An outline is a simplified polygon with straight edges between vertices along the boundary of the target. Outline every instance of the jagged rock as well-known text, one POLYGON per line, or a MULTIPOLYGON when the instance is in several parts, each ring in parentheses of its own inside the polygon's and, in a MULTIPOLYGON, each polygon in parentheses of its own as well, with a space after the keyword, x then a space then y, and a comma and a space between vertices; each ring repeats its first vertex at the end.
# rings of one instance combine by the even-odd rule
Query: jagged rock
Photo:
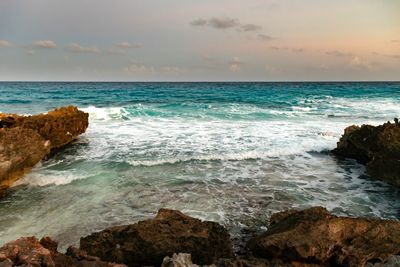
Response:
POLYGON ((353 126, 346 128, 344 133, 333 152, 337 155, 356 159, 359 162, 366 165, 368 173, 373 177, 383 180, 400 187, 400 123, 387 123, 379 126, 363 125, 361 127, 353 126))
POLYGON ((0 129, 0 197, 3 191, 11 186, 16 180, 29 170, 50 152, 50 142, 45 140, 34 130, 18 127, 7 129, 0 129))
POLYGON ((106 262, 102 261, 95 257, 88 256, 82 251, 71 253, 67 255, 57 252, 57 243, 48 237, 44 238, 40 241, 34 237, 25 237, 6 244, 0 248, 0 266, 27 266, 38 267, 42 266, 53 267, 97 267, 126 267, 125 265, 106 262))
POLYGON ((52 149, 61 147, 71 142, 79 135, 85 132, 88 126, 88 114, 73 106, 69 106, 53 110, 45 114, 41 114, 30 116, 22 116, 14 114, 0 114, 0 124, 5 128, 20 127, 34 130, 42 136, 46 140, 50 141, 52 149))
POLYGON ((115 261, 124 263, 130 266, 136 266, 151 265, 160 266, 165 256, 172 256, 174 252, 191 253, 194 263, 202 265, 211 264, 221 257, 231 257, 233 254, 232 244, 228 233, 226 229, 220 225, 214 222, 202 221, 188 216, 178 211, 164 209, 160 209, 155 218, 130 225, 113 227, 80 239, 80 248, 86 251, 90 254, 98 257, 106 261, 115 261))
POLYGON ((279 259, 288 262, 300 262, 312 264, 320 264, 326 266, 363 266, 369 262, 386 262, 391 256, 400 254, 400 222, 394 221, 375 219, 340 217, 332 215, 325 209, 321 207, 315 207, 301 211, 292 210, 275 214, 271 218, 271 223, 267 232, 255 237, 249 241, 248 246, 255 256, 270 259, 279 259))
POLYGON ((13 114, 0 114, 0 196, 4 193, 7 188, 42 159, 46 157, 52 149, 60 148, 74 140, 79 134, 84 133, 88 125, 88 114, 78 110, 76 107, 70 106, 51 111, 46 114, 42 114, 31 116, 21 116, 13 114))

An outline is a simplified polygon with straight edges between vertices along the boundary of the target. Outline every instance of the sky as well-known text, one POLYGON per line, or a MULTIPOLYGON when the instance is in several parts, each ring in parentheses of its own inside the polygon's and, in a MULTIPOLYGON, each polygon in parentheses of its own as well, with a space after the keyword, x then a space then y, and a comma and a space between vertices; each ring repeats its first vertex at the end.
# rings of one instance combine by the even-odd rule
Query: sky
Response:
POLYGON ((339 81, 400 80, 400 0, 394 0, 178 0, 0 0, 0 80, 43 81, 339 81))

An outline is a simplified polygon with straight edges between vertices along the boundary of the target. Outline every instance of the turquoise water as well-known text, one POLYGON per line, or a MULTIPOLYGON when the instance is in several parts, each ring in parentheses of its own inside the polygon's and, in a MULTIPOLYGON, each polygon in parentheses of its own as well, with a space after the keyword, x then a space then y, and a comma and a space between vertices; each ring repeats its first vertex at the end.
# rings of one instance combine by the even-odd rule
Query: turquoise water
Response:
POLYGON ((338 160, 329 153, 335 146, 345 127, 354 124, 379 124, 400 116, 400 83, 0 83, 0 112, 32 114, 71 104, 76 105, 90 114, 90 125, 86 133, 62 152, 41 164, 17 183, 0 202, 0 244, 21 236, 32 235, 40 236, 49 235, 60 241, 62 247, 79 242, 79 237, 112 225, 131 223, 151 217, 162 207, 178 209, 191 215, 224 224, 234 236, 240 236, 251 230, 263 228, 271 213, 289 208, 321 205, 338 214, 396 219, 400 219, 400 192, 387 184, 370 179, 365 172, 365 168, 352 160, 338 160))

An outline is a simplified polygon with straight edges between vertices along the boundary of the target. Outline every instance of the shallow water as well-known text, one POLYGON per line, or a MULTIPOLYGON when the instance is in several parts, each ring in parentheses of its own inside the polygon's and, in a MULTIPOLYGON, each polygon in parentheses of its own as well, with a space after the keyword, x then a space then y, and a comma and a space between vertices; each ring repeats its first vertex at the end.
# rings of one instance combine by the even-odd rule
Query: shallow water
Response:
POLYGON ((0 112, 34 113, 46 111, 62 105, 75 104, 90 114, 90 126, 85 134, 54 157, 38 166, 11 189, 7 197, 0 200, 0 243, 28 235, 49 235, 60 241, 61 247, 77 243, 80 237, 109 226, 130 223, 154 216, 155 212, 162 207, 178 209, 196 217, 219 222, 228 227, 232 235, 239 236, 250 229, 262 230, 272 213, 289 208, 322 205, 337 214, 400 219, 400 192, 391 186, 368 177, 363 166, 352 160, 339 160, 329 153, 335 146, 345 127, 354 124, 379 124, 400 115, 400 83, 0 83, 0 112))

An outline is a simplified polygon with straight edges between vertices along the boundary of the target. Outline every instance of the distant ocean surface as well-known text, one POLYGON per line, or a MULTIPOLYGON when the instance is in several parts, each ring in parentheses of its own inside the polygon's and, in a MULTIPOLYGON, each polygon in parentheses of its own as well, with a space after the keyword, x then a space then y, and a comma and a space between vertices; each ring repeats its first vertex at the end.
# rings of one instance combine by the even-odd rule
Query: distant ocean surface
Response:
POLYGON ((362 216, 400 219, 400 191, 382 182, 372 180, 366 175, 364 167, 352 160, 339 160, 330 154, 346 127, 353 124, 379 124, 400 116, 400 83, 28 83, 2 82, 0 86, 0 112, 30 114, 45 112, 60 106, 75 105, 90 114, 90 125, 86 133, 60 153, 38 166, 9 191, 8 196, 0 200, 0 244, 24 236, 38 236, 49 235, 60 241, 63 248, 79 241, 79 237, 110 226, 133 223, 153 216, 159 208, 173 208, 199 218, 216 221, 225 225, 233 236, 240 236, 251 230, 261 230, 272 213, 290 208, 302 208, 320 205, 340 215, 362 216))

